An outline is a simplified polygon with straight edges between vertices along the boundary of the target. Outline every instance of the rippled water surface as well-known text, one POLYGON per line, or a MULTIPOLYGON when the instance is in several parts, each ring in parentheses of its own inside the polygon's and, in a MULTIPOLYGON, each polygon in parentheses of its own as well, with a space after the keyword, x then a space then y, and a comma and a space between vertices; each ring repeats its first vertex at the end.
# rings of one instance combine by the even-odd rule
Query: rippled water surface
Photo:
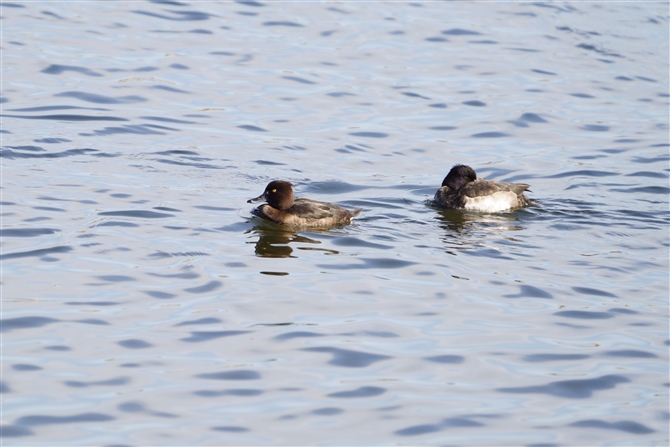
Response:
POLYGON ((4 445, 385 445, 668 445, 668 222, 668 3, 441 3, 96 1, 2 3, 2 438, 4 445), (530 183, 537 206, 509 213, 487 214, 441 211, 428 202, 454 163, 469 163, 482 177, 530 183), (272 178, 293 181, 297 195, 365 210, 353 225, 322 231, 293 231, 258 222, 245 200, 259 195, 272 178))

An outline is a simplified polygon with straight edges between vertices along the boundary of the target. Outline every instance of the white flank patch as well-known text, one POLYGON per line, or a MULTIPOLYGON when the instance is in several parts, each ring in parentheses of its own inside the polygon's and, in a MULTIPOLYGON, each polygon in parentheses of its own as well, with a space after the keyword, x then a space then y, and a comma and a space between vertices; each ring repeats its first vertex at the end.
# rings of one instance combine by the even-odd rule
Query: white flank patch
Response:
POLYGON ((508 210, 518 206, 518 198, 516 194, 510 191, 501 191, 490 195, 471 198, 466 198, 464 208, 468 210, 487 212, 498 212, 508 210))

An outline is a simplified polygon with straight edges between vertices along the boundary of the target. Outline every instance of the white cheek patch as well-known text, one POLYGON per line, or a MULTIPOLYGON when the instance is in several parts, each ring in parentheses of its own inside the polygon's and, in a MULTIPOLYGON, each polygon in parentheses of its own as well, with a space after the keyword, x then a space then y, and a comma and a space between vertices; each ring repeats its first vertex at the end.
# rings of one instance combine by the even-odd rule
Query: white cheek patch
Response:
POLYGON ((472 198, 466 197, 464 208, 470 210, 488 212, 498 212, 508 210, 519 206, 518 202, 518 198, 516 194, 510 191, 500 191, 490 195, 472 198))

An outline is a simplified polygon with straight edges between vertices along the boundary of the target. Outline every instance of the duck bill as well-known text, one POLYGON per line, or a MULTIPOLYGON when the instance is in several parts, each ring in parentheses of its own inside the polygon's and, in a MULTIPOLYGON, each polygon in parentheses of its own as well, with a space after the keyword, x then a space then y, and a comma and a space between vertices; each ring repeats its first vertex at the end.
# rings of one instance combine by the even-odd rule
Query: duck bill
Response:
POLYGON ((259 196, 255 198, 251 199, 248 200, 247 203, 254 203, 263 201, 267 201, 266 200, 265 192, 259 196))

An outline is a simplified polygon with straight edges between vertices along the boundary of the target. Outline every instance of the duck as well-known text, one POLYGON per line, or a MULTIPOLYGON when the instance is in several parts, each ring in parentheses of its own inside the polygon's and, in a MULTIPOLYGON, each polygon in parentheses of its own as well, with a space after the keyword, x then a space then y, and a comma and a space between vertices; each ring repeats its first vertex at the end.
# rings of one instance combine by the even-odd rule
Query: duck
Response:
POLYGON ((269 183, 261 195, 246 202, 253 203, 263 201, 268 203, 259 206, 252 211, 255 216, 274 223, 291 227, 329 227, 351 223, 353 218, 359 215, 363 209, 348 210, 331 203, 317 201, 304 198, 294 198, 293 187, 291 182, 280 180, 274 180, 269 183))
POLYGON ((510 183, 488 180, 484 178, 478 178, 473 168, 467 165, 455 164, 443 181, 441 186, 436 193, 433 200, 435 204, 445 208, 454 209, 460 209, 492 213, 506 211, 524 207, 534 203, 524 195, 524 191, 529 191, 530 185, 523 183, 510 183))

